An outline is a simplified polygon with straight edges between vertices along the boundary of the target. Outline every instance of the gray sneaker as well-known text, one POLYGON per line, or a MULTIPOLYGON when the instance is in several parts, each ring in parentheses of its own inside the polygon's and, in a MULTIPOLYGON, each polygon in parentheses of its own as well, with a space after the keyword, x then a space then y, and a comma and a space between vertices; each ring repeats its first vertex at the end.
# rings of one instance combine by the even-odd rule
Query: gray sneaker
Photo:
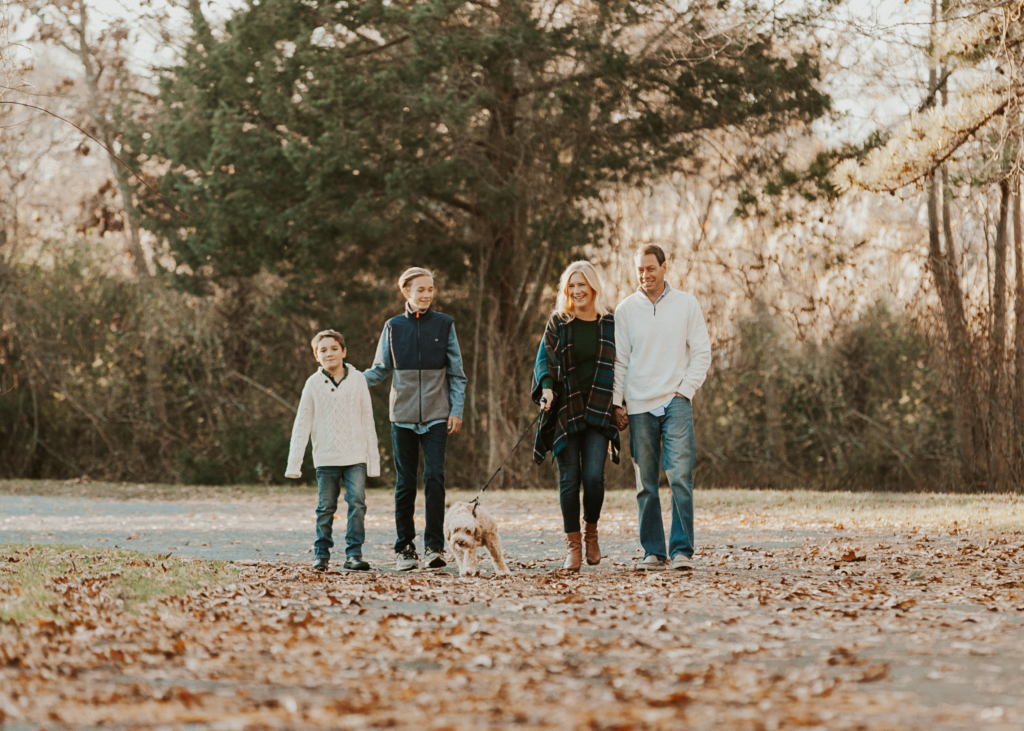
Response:
POLYGON ((433 569, 442 568, 447 565, 442 552, 440 552, 430 549, 426 549, 424 557, 424 561, 427 567, 433 569))
POLYGON ((647 556, 636 565, 637 570, 645 571, 654 570, 664 570, 668 565, 666 560, 658 556, 652 554, 647 556))
POLYGON ((694 567, 692 559, 681 553, 673 556, 669 565, 669 570, 688 571, 692 571, 694 567))
POLYGON ((418 568, 419 564, 419 557, 414 547, 409 546, 398 553, 396 568, 397 571, 409 571, 418 568))

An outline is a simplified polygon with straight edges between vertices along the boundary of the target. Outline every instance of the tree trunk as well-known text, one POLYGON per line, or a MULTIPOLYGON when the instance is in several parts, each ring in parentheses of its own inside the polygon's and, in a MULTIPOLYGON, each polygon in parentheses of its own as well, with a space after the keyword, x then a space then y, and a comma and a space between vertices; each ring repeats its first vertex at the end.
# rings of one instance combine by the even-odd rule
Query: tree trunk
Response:
POLYGON ((1022 218, 1021 195, 1021 180, 1019 176, 1014 181, 1014 192, 1012 200, 1013 244, 1015 275, 1015 295, 1014 308, 1015 320, 1014 343, 1014 373, 1015 377, 1014 400, 1014 431, 1015 437, 1011 449, 1013 456, 1010 461, 1018 466, 1015 471, 1018 478, 1024 475, 1024 222, 1022 218))
MULTIPOLYGON (((488 293, 486 320, 487 326, 487 406, 488 472, 498 468, 527 424, 527 393, 530 385, 528 363, 532 362, 525 337, 534 326, 539 294, 549 274, 552 248, 530 250, 526 208, 519 202, 528 199, 525 195, 496 195, 492 193, 488 199, 477 199, 474 229, 482 244, 480 265, 486 269, 484 284, 488 293)), ((530 171, 525 169, 517 131, 516 65, 511 58, 491 76, 492 96, 486 153, 492 175, 488 189, 496 191, 529 184, 530 171)), ((497 3, 498 13, 496 33, 504 26, 513 24, 512 14, 520 11, 513 2, 497 3)), ((498 485, 507 485, 515 470, 507 468, 498 485)))
POLYGON ((468 392, 470 427, 470 433, 474 438, 478 435, 480 418, 477 397, 477 387, 479 372, 479 364, 482 347, 481 336, 486 296, 486 261, 484 248, 481 244, 478 272, 473 343, 473 353, 468 386, 468 392))
POLYGON ((999 215, 995 240, 993 289, 991 346, 990 350, 988 403, 989 419, 989 462, 988 481, 990 490, 1003 490, 1009 486, 1008 460, 1009 422, 1009 411, 1006 405, 1008 393, 1005 362, 1007 315, 1006 297, 1007 281, 1006 262, 1008 243, 1008 221, 1011 190, 1009 180, 1000 181, 1000 200, 999 215))
MULTIPOLYGON (((147 392, 153 417, 160 426, 167 423, 165 398, 162 383, 162 372, 158 343, 158 321, 156 315, 154 298, 156 283, 148 268, 141 244, 129 173, 112 157, 109 164, 121 194, 129 248, 142 296, 144 337, 143 346, 146 368, 147 392)), ((82 1, 79 5, 78 23, 72 25, 77 38, 77 46, 74 50, 83 66, 88 88, 89 113, 104 144, 113 155, 116 133, 107 114, 108 101, 104 98, 100 89, 100 73, 88 42, 88 6, 82 1)))
POLYGON ((146 370, 147 393, 154 418, 159 425, 164 425, 167 421, 165 396, 162 384, 162 368, 159 351, 159 321, 156 314, 156 281, 149 269, 141 243, 134 203, 127 173, 112 159, 111 166, 117 180, 123 201, 123 214, 125 218, 129 247, 142 296, 144 337, 143 348, 146 370))
POLYGON ((779 365, 779 351, 775 326, 766 303, 763 299, 758 299, 756 305, 759 326, 765 338, 760 365, 762 369, 762 389, 764 394, 767 435, 773 461, 780 467, 785 467, 788 463, 783 423, 782 404, 777 384, 779 365))
MULTIPOLYGON (((947 253, 952 250, 952 237, 950 225, 946 226, 946 249, 944 253, 940 236, 939 173, 931 175, 928 189, 927 210, 929 226, 928 266, 935 280, 948 342, 948 356, 953 378, 953 389, 956 396, 953 404, 963 470, 962 479, 969 486, 977 485, 987 468, 984 451, 985 431, 979 408, 971 339, 967 328, 959 279, 947 253)), ((946 214, 948 224, 948 205, 941 207, 946 214)))
MULTIPOLYGON (((978 486, 988 468, 984 447, 986 440, 985 424, 981 413, 972 339, 967 325, 952 229, 949 201, 946 195, 948 188, 948 173, 944 166, 939 173, 932 173, 929 179, 927 206, 929 231, 928 254, 928 267, 935 280, 947 336, 949 365, 951 369, 954 393, 953 406, 962 465, 961 480, 969 487, 978 486), (945 238, 945 251, 940 236, 940 225, 945 238), (938 178, 941 174, 941 188, 938 178)), ((938 0, 931 0, 931 41, 935 42, 939 26, 940 12, 938 0)), ((935 89, 941 69, 929 66, 929 89, 935 89)), ((943 106, 948 105, 948 89, 944 84, 939 94, 943 106)))

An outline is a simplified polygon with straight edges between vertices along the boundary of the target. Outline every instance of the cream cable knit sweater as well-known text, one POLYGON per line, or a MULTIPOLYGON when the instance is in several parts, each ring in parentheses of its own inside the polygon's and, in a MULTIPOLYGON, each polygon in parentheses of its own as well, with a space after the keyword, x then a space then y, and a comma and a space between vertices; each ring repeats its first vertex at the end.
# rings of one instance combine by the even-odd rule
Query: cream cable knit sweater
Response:
POLYGON ((368 476, 380 476, 380 458, 368 386, 362 373, 351 365, 346 363, 347 375, 337 388, 320 369, 308 379, 303 389, 291 437, 286 477, 299 477, 307 442, 312 437, 314 466, 347 466, 366 463, 368 476))

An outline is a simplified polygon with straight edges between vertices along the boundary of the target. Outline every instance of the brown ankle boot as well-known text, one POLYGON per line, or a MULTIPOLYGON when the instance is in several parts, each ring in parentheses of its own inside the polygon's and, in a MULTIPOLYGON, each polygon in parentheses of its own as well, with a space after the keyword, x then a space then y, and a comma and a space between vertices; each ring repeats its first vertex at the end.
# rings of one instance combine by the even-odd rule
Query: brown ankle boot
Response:
POLYGON ((598 543, 598 529, 597 524, 584 523, 583 542, 585 550, 585 555, 587 564, 593 566, 599 564, 602 557, 601 550, 598 543))
POLYGON ((567 550, 567 556, 563 568, 570 571, 579 572, 582 564, 582 553, 581 534, 579 531, 566 534, 567 550))

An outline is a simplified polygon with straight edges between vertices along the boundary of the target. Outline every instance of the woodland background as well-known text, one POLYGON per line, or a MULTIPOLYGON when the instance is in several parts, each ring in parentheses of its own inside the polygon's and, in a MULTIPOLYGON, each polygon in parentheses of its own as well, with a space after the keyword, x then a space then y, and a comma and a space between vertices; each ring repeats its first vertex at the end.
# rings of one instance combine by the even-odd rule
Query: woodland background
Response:
MULTIPOLYGON (((700 485, 837 489, 1007 491, 1024 475, 1024 285, 1020 193, 1023 4, 1016 0, 955 2, 835 2, 424 0, 202 2, 198 0, 117 4, 114 0, 0 0, 0 478, 71 478, 203 484, 281 482, 294 406, 313 367, 308 338, 322 327, 342 330, 355 366, 368 368, 383 322, 401 308, 396 275, 411 264, 436 270, 439 307, 455 317, 470 379, 465 430, 449 443, 449 485, 473 488, 497 465, 536 412, 528 396, 530 367, 561 268, 578 257, 595 261, 615 302, 634 288, 630 254, 639 243, 657 242, 671 254, 669 281, 699 297, 712 334, 715 363, 694 403, 700 485)), ((555 485, 552 466, 534 467, 525 448, 504 476, 504 487, 555 485)), ((384 458, 381 486, 391 481, 385 387, 373 391, 384 458)), ((630 487, 632 471, 624 465, 609 472, 611 486, 630 487)))

